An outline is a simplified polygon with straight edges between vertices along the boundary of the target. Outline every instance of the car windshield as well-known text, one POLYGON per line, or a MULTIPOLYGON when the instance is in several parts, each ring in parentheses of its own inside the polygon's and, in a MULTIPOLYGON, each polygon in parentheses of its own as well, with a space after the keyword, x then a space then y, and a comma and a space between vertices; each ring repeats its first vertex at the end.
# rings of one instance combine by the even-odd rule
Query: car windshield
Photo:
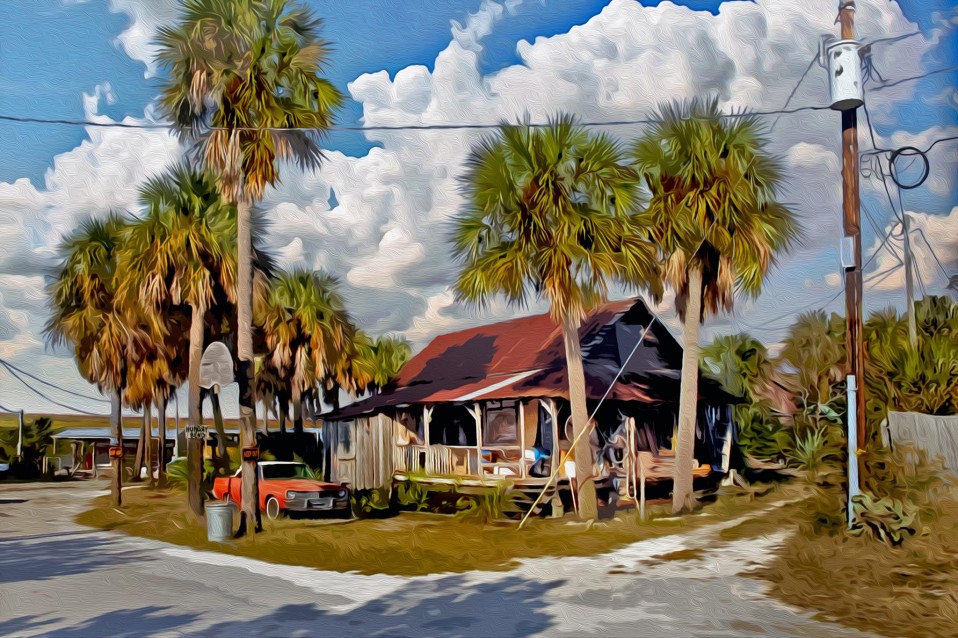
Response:
POLYGON ((272 480, 281 479, 292 479, 305 478, 310 479, 314 478, 306 465, 302 464, 291 464, 261 465, 262 473, 263 478, 272 480))

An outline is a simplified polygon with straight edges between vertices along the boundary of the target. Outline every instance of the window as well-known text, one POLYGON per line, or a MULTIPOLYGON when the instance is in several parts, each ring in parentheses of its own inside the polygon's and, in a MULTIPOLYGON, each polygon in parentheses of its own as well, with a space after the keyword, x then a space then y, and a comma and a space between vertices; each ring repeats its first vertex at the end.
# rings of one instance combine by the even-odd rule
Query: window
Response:
POLYGON ((411 439, 413 439, 412 444, 419 445, 423 445, 424 435, 424 424, 422 411, 421 407, 417 406, 397 411, 396 420, 412 435, 411 439))
POLYGON ((441 404, 434 407, 430 423, 430 445, 437 444, 451 446, 475 446, 477 442, 476 431, 476 420, 466 406, 449 404, 441 404))
POLYGON ((345 421, 338 424, 337 440, 338 444, 337 449, 337 456, 342 459, 349 459, 354 457, 353 440, 354 440, 353 431, 353 421, 345 421))
POLYGON ((518 445, 519 441, 518 434, 518 410, 516 401, 491 401, 486 403, 484 413, 483 443, 490 445, 518 445))

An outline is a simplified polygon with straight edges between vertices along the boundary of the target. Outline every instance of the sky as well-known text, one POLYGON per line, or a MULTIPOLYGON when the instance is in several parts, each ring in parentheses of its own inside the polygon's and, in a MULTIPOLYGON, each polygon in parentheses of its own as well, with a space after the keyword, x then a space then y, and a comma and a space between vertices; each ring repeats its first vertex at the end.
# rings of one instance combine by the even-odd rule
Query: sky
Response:
MULTIPOLYGON (((778 110, 798 84, 790 107, 828 105, 827 73, 813 61, 821 35, 837 36, 837 0, 754 0, 660 2, 625 0, 425 0, 421 1, 319 0, 307 2, 325 22, 324 35, 334 46, 327 77, 349 98, 337 121, 347 126, 495 123, 528 115, 537 122, 564 110, 589 123, 644 119, 663 101, 715 94, 724 109, 778 110)), ((315 173, 288 166, 263 203, 272 221, 266 243, 284 267, 322 268, 337 276, 356 322, 373 334, 402 334, 419 349, 437 334, 546 309, 542 303, 518 310, 497 302, 482 312, 455 303, 450 287, 454 274, 445 232, 462 204, 457 185, 464 157, 481 131, 340 131, 327 137, 327 162, 315 173)), ((79 375, 68 350, 44 343, 45 276, 56 264, 56 245, 85 218, 136 208, 137 186, 178 159, 182 151, 167 131, 0 122, 0 359, 84 396, 97 394, 79 375)), ((153 123, 158 80, 151 42, 158 27, 176 20, 176 0, 5 0, 0 21, 0 115, 105 123, 153 123)), ((737 299, 734 313, 708 319, 703 337, 747 330, 775 348, 799 312, 819 308, 843 311, 839 249, 841 235, 840 114, 828 110, 761 118, 769 128, 770 150, 783 160, 787 183, 781 198, 797 213, 804 229, 802 243, 778 261, 758 299, 737 299)), ((860 109, 860 149, 914 146, 923 149, 939 139, 958 135, 958 76, 954 70, 880 89, 880 84, 958 65, 958 8, 944 0, 858 0, 857 35, 865 42, 918 32, 914 37, 872 46, 874 77, 865 84, 870 130, 860 109)), ((895 219, 902 206, 914 220, 912 240, 921 287, 930 294, 945 294, 946 273, 958 273, 958 142, 940 142, 927 154, 931 174, 918 189, 886 191, 874 165, 863 164, 861 183, 866 312, 890 306, 904 308, 902 243, 895 219)), ((0 367, 0 406, 32 412, 64 412, 49 399, 80 410, 104 414, 109 406, 33 382, 48 398, 39 397, 0 367)), ((682 333, 668 294, 655 309, 675 335, 682 333)), ((597 127, 626 141, 642 134, 642 125, 597 127)), ((235 411, 235 387, 223 399, 228 416, 235 411)))

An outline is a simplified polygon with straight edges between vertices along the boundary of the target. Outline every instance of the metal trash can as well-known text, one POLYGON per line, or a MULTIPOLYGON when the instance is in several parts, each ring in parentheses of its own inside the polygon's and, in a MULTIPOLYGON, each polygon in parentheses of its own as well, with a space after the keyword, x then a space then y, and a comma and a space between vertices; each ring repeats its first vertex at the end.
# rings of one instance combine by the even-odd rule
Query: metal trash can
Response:
POLYGON ((207 503, 205 507, 208 536, 208 540, 215 542, 226 542, 232 537, 233 531, 233 518, 234 508, 231 503, 217 501, 207 503))

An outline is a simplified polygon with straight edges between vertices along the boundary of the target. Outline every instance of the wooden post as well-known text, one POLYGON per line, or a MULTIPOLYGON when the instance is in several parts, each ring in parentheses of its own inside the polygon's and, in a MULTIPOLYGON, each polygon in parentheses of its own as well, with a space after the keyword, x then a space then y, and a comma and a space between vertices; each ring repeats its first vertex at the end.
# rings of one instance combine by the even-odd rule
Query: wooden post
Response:
POLYGON ((903 233, 904 266, 905 272, 906 306, 909 340, 912 350, 917 349, 917 330, 914 301, 912 262, 912 256, 910 244, 910 220, 908 214, 902 211, 903 233))
POLYGON ((480 480, 484 480, 483 460, 482 453, 482 418, 481 405, 477 402, 470 411, 473 415, 476 423, 476 441, 477 463, 477 472, 480 480))
MULTIPOLYGON (((844 235, 853 239, 853 266, 845 270, 847 375, 853 376, 858 387, 856 398, 856 415, 857 449, 848 449, 849 460, 857 457, 860 475, 863 470, 864 459, 857 451, 866 445, 865 419, 866 411, 864 385, 864 346, 862 336, 862 273, 859 178, 857 107, 842 111, 842 172, 843 194, 843 219, 844 235)), ((854 28, 855 0, 839 0, 839 19, 841 26, 841 39, 854 41, 855 35, 854 28)))
POLYGON ((427 474, 431 474, 434 470, 430 450, 430 425, 432 408, 428 406, 423 406, 423 413, 424 437, 425 450, 426 448, 425 470, 427 474))
POLYGON ((638 453, 640 486, 639 494, 640 510, 640 520, 646 521, 646 480, 647 470, 650 466, 652 461, 652 453, 641 451, 638 453))
POLYGON ((526 469, 525 452, 526 446, 525 442, 526 438, 525 433, 525 402, 521 400, 518 403, 518 420, 520 455, 520 478, 526 478, 526 469))
POLYGON ((19 409, 18 414, 18 435, 16 451, 16 455, 22 459, 23 438, 24 432, 24 411, 19 409))

